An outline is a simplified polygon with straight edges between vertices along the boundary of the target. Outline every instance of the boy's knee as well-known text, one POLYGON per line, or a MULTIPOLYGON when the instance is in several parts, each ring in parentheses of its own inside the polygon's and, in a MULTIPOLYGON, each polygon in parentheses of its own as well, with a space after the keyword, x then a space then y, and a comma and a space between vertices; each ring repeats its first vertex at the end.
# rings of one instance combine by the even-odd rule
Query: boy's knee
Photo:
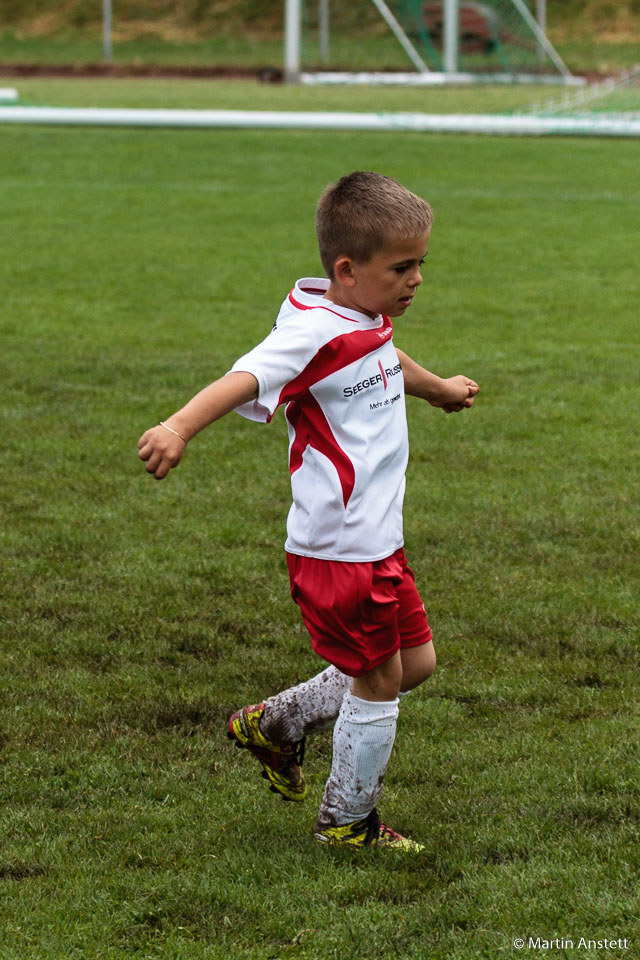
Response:
POLYGON ((403 675, 401 688, 402 692, 407 692, 421 684, 432 676, 436 668, 436 658, 435 649, 432 641, 417 647, 403 649, 402 654, 403 675))
POLYGON ((425 674, 424 678, 425 680, 432 676, 436 669, 437 661, 434 645, 432 641, 425 645, 426 649, 425 668, 425 674))

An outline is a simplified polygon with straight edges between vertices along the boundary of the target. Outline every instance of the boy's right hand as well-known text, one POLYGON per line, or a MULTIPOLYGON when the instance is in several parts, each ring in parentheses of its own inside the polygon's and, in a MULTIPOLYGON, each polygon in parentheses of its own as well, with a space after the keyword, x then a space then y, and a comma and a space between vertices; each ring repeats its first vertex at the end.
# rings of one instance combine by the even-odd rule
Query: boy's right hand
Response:
POLYGON ((441 379, 438 395, 428 398, 428 402, 433 406, 441 408, 446 413, 458 412, 473 405, 475 396, 480 391, 477 383, 469 378, 462 375, 441 379))
POLYGON ((139 457, 147 462, 146 470, 157 479, 163 479, 172 468, 179 464, 188 441, 206 426, 221 418, 235 408, 258 397, 258 381, 253 374, 243 371, 229 373, 205 387, 180 410, 173 414, 166 423, 162 422, 144 433, 138 443, 139 457))
POLYGON ((174 434, 165 427, 158 425, 144 432, 138 443, 138 455, 142 461, 146 461, 146 471, 152 474, 157 479, 163 479, 170 470, 178 465, 186 447, 186 441, 174 434))

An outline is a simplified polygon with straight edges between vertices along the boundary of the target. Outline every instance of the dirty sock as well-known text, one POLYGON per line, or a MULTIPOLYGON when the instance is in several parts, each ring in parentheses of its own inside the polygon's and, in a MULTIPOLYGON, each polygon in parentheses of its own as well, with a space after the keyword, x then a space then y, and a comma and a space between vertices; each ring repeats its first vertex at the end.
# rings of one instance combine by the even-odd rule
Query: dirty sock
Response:
POLYGON ((334 728, 332 770, 326 785, 324 797, 319 811, 316 829, 347 824, 366 817, 376 806, 381 793, 388 762, 394 742, 398 712, 398 700, 387 702, 376 702, 363 700, 348 692, 344 697, 339 715, 334 728))
POLYGON ((326 728, 332 725, 337 717, 345 694, 352 682, 352 678, 342 673, 334 665, 329 667, 309 680, 268 699, 265 703, 265 710, 260 724, 263 734, 275 743, 295 743, 306 735, 326 728))

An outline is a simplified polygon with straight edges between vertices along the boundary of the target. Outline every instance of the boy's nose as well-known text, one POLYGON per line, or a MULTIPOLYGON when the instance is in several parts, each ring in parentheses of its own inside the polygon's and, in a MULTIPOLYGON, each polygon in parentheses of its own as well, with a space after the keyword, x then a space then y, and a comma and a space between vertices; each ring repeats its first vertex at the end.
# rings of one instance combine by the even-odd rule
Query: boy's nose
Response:
POLYGON ((422 284, 423 280, 420 270, 418 269, 412 277, 411 276, 410 285, 412 287, 416 287, 416 288, 422 284))

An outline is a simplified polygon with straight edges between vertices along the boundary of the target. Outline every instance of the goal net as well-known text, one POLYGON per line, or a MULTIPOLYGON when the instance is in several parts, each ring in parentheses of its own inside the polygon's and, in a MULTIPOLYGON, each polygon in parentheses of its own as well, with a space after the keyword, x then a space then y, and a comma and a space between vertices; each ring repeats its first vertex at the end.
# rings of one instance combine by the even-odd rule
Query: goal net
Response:
POLYGON ((640 119, 640 65, 616 77, 585 87, 577 92, 567 93, 560 98, 534 105, 531 110, 534 115, 544 117, 573 117, 587 120, 591 119, 596 124, 606 121, 632 122, 636 124, 640 119))
POLYGON ((338 0, 286 0, 289 11, 299 10, 298 74, 302 82, 401 82, 428 83, 464 81, 520 82, 573 81, 570 72, 550 43, 536 16, 539 0, 351 0, 350 4, 338 0))

